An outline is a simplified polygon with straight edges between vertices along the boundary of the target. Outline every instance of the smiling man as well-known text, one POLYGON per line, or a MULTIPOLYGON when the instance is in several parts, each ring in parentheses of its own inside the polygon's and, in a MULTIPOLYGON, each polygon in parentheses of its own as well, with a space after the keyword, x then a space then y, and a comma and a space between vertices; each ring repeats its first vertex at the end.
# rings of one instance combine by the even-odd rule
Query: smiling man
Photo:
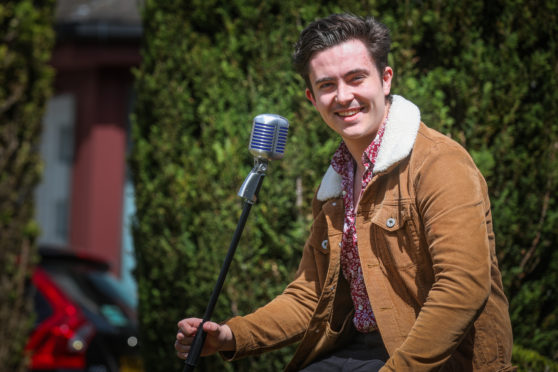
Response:
MULTIPOLYGON (((295 278, 277 298, 249 315, 233 318, 222 325, 208 321, 203 328, 208 334, 202 355, 217 353, 230 360, 257 354, 296 342, 301 343, 286 370, 311 372, 336 371, 511 371, 512 336, 507 304, 496 257, 489 198, 485 181, 467 152, 455 142, 421 123, 419 108, 403 97, 390 94, 393 71, 387 64, 390 43, 389 30, 375 19, 342 14, 314 21, 302 32, 294 52, 294 66, 307 83, 306 95, 327 125, 342 138, 312 203, 314 220, 295 278)), ((180 321, 175 346, 179 357, 185 358, 201 320, 189 318, 180 321)))

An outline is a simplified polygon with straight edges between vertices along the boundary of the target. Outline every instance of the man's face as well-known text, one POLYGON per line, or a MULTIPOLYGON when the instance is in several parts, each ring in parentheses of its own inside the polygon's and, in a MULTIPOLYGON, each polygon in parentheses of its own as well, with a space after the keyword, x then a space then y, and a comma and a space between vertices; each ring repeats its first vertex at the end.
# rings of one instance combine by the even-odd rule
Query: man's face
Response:
POLYGON ((391 67, 386 67, 381 79, 374 62, 363 42, 359 40, 351 40, 316 53, 309 61, 309 76, 313 93, 307 88, 306 95, 318 111, 327 125, 340 134, 349 148, 354 147, 363 151, 374 138, 388 111, 385 96, 389 95, 393 73, 391 67))

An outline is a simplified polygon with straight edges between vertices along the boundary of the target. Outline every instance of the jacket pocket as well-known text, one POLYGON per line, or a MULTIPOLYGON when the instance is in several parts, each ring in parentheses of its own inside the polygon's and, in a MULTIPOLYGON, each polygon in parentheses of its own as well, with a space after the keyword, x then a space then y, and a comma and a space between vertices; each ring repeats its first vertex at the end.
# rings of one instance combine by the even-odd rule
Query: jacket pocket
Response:
POLYGON ((327 276, 331 255, 331 244, 328 235, 328 230, 324 214, 320 213, 316 218, 311 228, 311 233, 308 239, 307 243, 311 248, 313 252, 315 268, 319 283, 320 291, 323 287, 327 276))
POLYGON ((336 349, 341 347, 349 342, 353 333, 352 321, 353 317, 353 313, 347 313, 344 318, 339 329, 333 329, 329 322, 325 323, 325 328, 322 335, 315 343, 314 350, 317 350, 322 355, 327 354, 336 349))
POLYGON ((352 319, 354 312, 354 306, 350 294, 350 286, 341 272, 338 277, 335 292, 335 296, 333 300, 333 304, 328 323, 332 331, 342 331, 346 325, 347 318, 352 319))
POLYGON ((399 268, 406 268, 418 265, 417 264, 418 238, 410 217, 410 205, 394 202, 393 204, 385 203, 375 210, 374 214, 371 220, 372 224, 374 240, 373 243, 378 259, 383 262, 385 267, 389 264, 399 268))
POLYGON ((310 234, 308 239, 308 243, 317 251, 323 254, 329 254, 329 244, 327 224, 324 212, 320 212, 315 218, 311 227, 310 234))

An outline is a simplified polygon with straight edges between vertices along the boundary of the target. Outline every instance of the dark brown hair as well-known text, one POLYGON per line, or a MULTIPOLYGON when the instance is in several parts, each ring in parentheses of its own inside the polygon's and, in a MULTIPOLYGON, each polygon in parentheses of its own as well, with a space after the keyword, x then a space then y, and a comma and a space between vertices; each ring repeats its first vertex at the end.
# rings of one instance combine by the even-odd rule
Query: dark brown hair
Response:
POLYGON ((294 48, 293 59, 294 68, 304 79, 308 88, 312 91, 311 84, 309 78, 309 61, 315 53, 354 39, 361 40, 366 46, 372 58, 381 77, 388 62, 387 59, 390 49, 391 41, 389 30, 385 25, 378 21, 373 17, 361 17, 348 13, 343 14, 334 14, 324 18, 316 20, 307 26, 301 33, 299 39, 294 48))

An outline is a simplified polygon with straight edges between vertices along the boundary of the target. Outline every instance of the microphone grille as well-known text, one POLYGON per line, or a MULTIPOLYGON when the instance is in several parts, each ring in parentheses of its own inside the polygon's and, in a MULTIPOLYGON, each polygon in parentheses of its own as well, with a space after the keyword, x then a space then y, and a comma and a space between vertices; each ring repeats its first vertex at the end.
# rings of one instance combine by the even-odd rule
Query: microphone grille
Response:
POLYGON ((254 118, 249 148, 250 152, 256 157, 271 160, 281 159, 284 155, 287 139, 289 123, 284 117, 274 114, 261 114, 254 118))

